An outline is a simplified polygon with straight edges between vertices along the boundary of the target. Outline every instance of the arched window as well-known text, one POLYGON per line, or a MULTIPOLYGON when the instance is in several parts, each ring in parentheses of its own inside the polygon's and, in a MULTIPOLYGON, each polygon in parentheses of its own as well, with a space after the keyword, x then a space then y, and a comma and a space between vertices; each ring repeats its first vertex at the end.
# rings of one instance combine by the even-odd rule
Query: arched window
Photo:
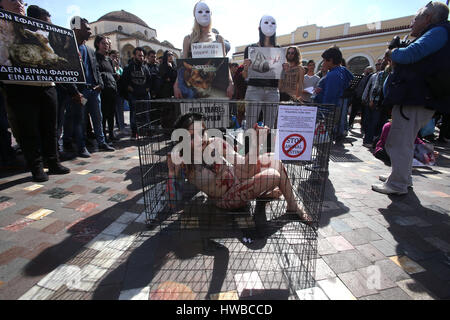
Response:
POLYGON ((123 31, 123 28, 120 24, 118 27, 118 31, 121 32, 123 31))
POLYGON ((370 66, 370 64, 369 60, 365 57, 361 56, 357 56, 348 61, 347 66, 350 71, 355 74, 363 74, 364 71, 366 67, 370 66))

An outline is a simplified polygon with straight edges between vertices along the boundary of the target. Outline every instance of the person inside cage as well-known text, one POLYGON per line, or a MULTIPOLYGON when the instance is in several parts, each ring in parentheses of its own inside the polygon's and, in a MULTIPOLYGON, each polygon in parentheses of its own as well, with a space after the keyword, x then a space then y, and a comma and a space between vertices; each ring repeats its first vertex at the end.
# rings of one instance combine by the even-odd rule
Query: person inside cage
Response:
MULTIPOLYGON (((188 131, 191 138, 191 155, 189 163, 183 160, 176 164, 173 157, 180 157, 183 150, 179 150, 176 146, 168 156, 169 181, 168 185, 169 199, 181 200, 181 196, 178 192, 176 181, 178 177, 187 178, 188 181, 215 201, 216 206, 222 209, 232 210, 244 207, 251 201, 260 198, 278 199, 283 195, 287 204, 287 212, 298 214, 302 222, 311 225, 313 221, 309 215, 302 209, 297 201, 285 167, 281 161, 275 159, 275 154, 269 153, 259 154, 259 148, 256 148, 255 164, 251 164, 251 155, 247 154, 245 158, 238 153, 234 149, 228 142, 221 138, 209 138, 203 116, 197 113, 189 113, 179 117, 175 124, 175 129, 183 129, 188 131), (221 161, 216 161, 211 164, 206 164, 204 154, 210 151, 215 154, 215 150, 219 150, 221 161), (194 164, 194 154, 196 150, 202 152, 202 164, 194 164), (198 142, 199 148, 195 148, 198 142)), ((255 124, 253 128, 257 131, 268 130, 255 124)))

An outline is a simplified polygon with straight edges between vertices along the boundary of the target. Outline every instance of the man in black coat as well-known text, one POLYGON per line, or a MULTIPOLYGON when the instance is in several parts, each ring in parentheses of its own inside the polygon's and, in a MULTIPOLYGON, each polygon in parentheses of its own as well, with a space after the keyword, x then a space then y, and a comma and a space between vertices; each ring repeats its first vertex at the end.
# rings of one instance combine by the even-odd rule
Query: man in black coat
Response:
POLYGON ((100 93, 104 86, 95 53, 93 49, 86 46, 85 43, 89 38, 91 34, 91 29, 87 20, 79 17, 74 17, 71 21, 71 26, 74 31, 79 49, 82 63, 86 78, 86 85, 67 85, 69 94, 72 98, 72 102, 66 115, 66 124, 64 128, 64 142, 66 146, 70 144, 70 140, 73 136, 78 149, 77 152, 80 157, 89 158, 90 154, 86 147, 86 123, 89 114, 92 120, 99 151, 114 151, 116 150, 106 143, 102 123, 101 102, 100 93))
POLYGON ((122 85, 125 89, 127 93, 127 99, 130 105, 130 124, 132 132, 131 136, 134 140, 137 136, 136 109, 138 106, 142 105, 143 101, 150 100, 150 91, 152 83, 152 78, 149 69, 144 65, 145 51, 142 47, 136 47, 133 52, 133 58, 127 67, 125 67, 122 77, 122 85))

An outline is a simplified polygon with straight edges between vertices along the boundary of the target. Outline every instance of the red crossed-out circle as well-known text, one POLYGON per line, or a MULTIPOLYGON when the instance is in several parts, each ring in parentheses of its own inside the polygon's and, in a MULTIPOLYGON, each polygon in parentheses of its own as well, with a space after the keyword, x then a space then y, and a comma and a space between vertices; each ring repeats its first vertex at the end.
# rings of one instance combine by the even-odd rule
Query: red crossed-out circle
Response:
POLYGON ((302 136, 299 134, 292 134, 285 138, 282 145, 282 150, 285 155, 290 158, 297 158, 303 155, 306 150, 307 144, 306 139, 302 136), (299 151, 297 147, 302 144, 301 143, 305 144, 304 145, 303 149, 299 151), (298 139, 295 143, 291 145, 292 141, 290 140, 294 138, 298 138, 298 139), (287 143, 290 142, 289 146, 288 147, 287 143))

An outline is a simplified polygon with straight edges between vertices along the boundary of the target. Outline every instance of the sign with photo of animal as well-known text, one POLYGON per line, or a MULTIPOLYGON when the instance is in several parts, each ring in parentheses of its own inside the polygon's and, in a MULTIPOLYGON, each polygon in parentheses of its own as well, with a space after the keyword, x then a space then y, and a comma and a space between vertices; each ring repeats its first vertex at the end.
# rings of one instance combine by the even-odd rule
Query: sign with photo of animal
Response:
POLYGON ((248 51, 248 56, 252 63, 249 68, 248 75, 249 79, 280 79, 283 68, 282 66, 286 61, 285 49, 281 48, 252 47, 250 47, 248 51))
POLYGON ((0 81, 16 81, 35 82, 40 83, 44 82, 67 83, 85 83, 85 76, 81 63, 78 48, 73 30, 66 29, 31 18, 2 10, 0 10, 0 81))
POLYGON ((229 75, 228 58, 201 58, 199 59, 177 59, 178 71, 178 84, 184 99, 205 99, 209 98, 220 99, 228 99, 226 94, 229 82, 229 75))

